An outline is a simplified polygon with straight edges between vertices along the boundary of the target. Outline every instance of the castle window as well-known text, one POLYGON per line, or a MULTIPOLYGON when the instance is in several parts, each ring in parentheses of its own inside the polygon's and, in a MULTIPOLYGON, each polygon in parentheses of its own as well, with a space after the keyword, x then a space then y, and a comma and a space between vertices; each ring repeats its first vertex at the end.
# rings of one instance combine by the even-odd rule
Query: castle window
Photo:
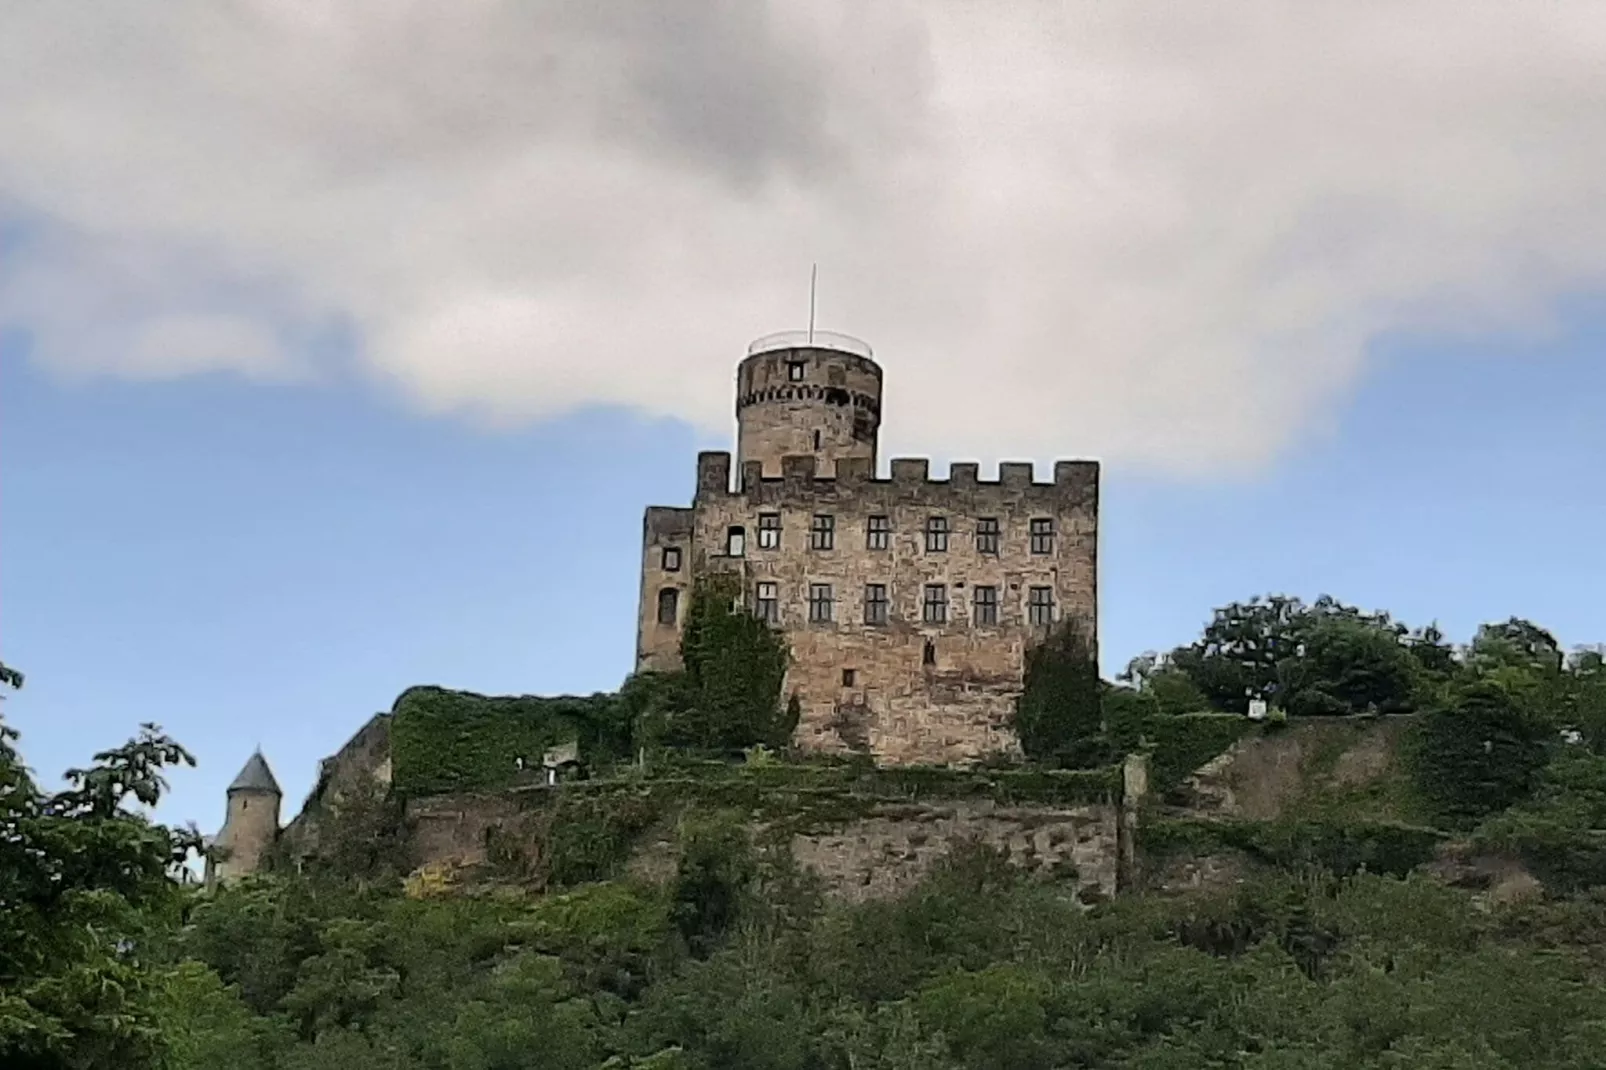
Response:
POLYGON ((773 582, 759 582, 756 587, 756 599, 755 604, 756 616, 767 623, 773 624, 778 622, 778 605, 777 584, 773 582))
POLYGON ((787 375, 789 381, 798 382, 803 381, 805 374, 806 362, 799 360, 787 361, 787 375))
POLYGON ((817 451, 822 448, 822 432, 817 429, 813 433, 813 448, 817 451))
POLYGON ((1029 589, 1028 598, 1028 618, 1030 625, 1039 626, 1051 624, 1053 620, 1053 591, 1051 587, 1043 586, 1034 586, 1029 589))
POLYGON ((999 522, 997 518, 981 518, 977 520, 976 539, 976 549, 978 553, 996 555, 999 551, 999 537, 1000 533, 999 522))
POLYGON ((924 643, 922 655, 922 662, 924 666, 934 666, 936 662, 936 655, 934 643, 928 639, 924 643))
POLYGON ((779 513, 760 513, 758 520, 758 545, 760 549, 778 549, 780 545, 781 527, 781 518, 779 513))
POLYGON ((831 622, 833 618, 832 589, 829 584, 811 584, 809 588, 809 621, 817 623, 831 622))
POLYGON ((885 550, 889 548, 891 527, 890 517, 882 515, 868 517, 867 528, 867 549, 874 550, 885 550))
POLYGON ((727 533, 727 555, 731 557, 742 557, 745 553, 745 529, 740 526, 730 526, 727 533))
POLYGON ((864 613, 864 622, 868 625, 885 625, 888 620, 888 604, 887 587, 883 584, 867 584, 865 588, 864 613))
POLYGON ((856 670, 851 668, 842 669, 842 686, 847 687, 853 687, 856 682, 856 670))
POLYGON ((998 624, 998 589, 994 586, 976 586, 972 595, 974 623, 982 626, 998 624))
POLYGON ((949 530, 947 517, 943 516, 932 516, 928 518, 925 533, 925 548, 927 552, 946 552, 948 548, 949 530))
POLYGON ((662 625, 672 625, 676 623, 678 612, 678 605, 679 591, 675 588, 663 588, 658 592, 657 609, 657 622, 662 625))
POLYGON ((834 516, 825 514, 817 514, 812 517, 810 532, 810 548, 814 550, 830 550, 834 548, 834 516))
POLYGON ((948 598, 946 585, 940 584, 929 584, 924 587, 923 616, 924 623, 947 623, 948 609, 948 598))
POLYGON ((1030 522, 1030 551, 1034 554, 1049 554, 1053 552, 1054 536, 1054 520, 1050 518, 1032 518, 1030 522))
POLYGON ((677 547, 664 547, 662 551, 661 564, 664 571, 672 572, 679 571, 681 567, 681 549, 677 547))

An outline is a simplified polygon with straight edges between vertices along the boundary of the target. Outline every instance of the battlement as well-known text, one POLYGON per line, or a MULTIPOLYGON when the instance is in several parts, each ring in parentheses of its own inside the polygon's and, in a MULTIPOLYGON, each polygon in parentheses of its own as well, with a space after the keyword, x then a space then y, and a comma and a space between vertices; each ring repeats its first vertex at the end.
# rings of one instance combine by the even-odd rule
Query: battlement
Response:
POLYGON ((721 451, 709 451, 699 454, 697 495, 700 502, 728 496, 767 503, 794 499, 829 500, 858 496, 927 501, 951 500, 955 495, 989 497, 1017 497, 1069 505, 1096 503, 1100 463, 1093 460, 1059 460, 1052 465, 1052 482, 1038 482, 1033 462, 1000 462, 996 479, 983 479, 977 462, 952 462, 946 478, 933 478, 928 458, 894 458, 887 478, 876 478, 872 460, 863 457, 838 459, 834 476, 819 475, 817 458, 810 454, 782 456, 780 477, 764 475, 759 461, 743 463, 738 488, 731 489, 731 454, 721 451))

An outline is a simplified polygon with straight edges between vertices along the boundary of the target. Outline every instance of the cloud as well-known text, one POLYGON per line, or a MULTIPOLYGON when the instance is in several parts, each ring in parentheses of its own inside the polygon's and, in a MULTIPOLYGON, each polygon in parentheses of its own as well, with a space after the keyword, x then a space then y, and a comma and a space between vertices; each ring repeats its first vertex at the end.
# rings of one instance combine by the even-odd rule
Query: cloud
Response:
POLYGON ((0 321, 31 330, 40 360, 72 370, 153 378, 230 368, 264 380, 330 373, 307 339, 339 322, 355 332, 360 373, 403 391, 424 410, 506 424, 602 402, 689 419, 716 433, 729 428, 733 366, 752 336, 802 324, 810 262, 821 263, 821 325, 871 340, 889 375, 885 443, 893 451, 974 457, 1092 455, 1191 475, 1251 471, 1330 416, 1364 371, 1366 342, 1384 331, 1536 330, 1558 296, 1599 287, 1606 276, 1606 73, 1606 10, 1593 3, 1227 3, 1197 6, 942 0, 419 2, 409 0, 171 0, 125 7, 14 3, 0 12, 0 201, 32 236, 0 246, 0 321))

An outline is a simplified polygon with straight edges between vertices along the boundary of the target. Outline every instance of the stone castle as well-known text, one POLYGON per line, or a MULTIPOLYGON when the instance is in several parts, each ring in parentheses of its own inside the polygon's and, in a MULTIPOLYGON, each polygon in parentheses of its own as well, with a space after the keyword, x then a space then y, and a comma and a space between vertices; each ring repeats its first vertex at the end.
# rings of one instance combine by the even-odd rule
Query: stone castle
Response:
POLYGON ((1029 645, 1063 620, 1077 624, 1096 652, 1099 464, 1091 461, 1058 461, 1050 483, 1036 483, 1031 463, 1001 463, 997 481, 982 480, 976 463, 954 463, 946 479, 932 479, 926 459, 893 459, 888 478, 877 469, 884 375, 867 344, 845 335, 816 331, 774 334, 752 343, 736 372, 737 453, 702 452, 691 507, 648 507, 644 521, 637 669, 674 669, 692 589, 699 577, 727 574, 739 577, 746 607, 784 632, 792 654, 785 689, 802 707, 796 742, 804 750, 868 753, 884 764, 944 764, 1018 749, 1010 726, 1029 645))
MULTIPOLYGON (((868 754, 882 764, 955 764, 1019 750, 1011 725, 1029 646, 1063 621, 1078 626, 1097 654, 1098 462, 1058 461, 1050 483, 1036 482, 1032 463, 1003 462, 996 480, 982 480, 976 463, 952 463, 947 479, 932 479, 926 459, 893 459, 886 478, 877 469, 884 375, 865 342, 828 331, 773 334, 752 344, 736 375, 737 453, 704 452, 698 458, 695 496, 690 507, 649 507, 645 512, 636 662, 639 671, 675 669, 693 586, 701 576, 737 577, 745 607, 784 633, 791 654, 784 692, 797 698, 801 713, 795 744, 807 751, 868 754)), ((269 848, 306 821, 279 829, 281 790, 259 751, 227 790, 226 822, 208 850, 207 883, 230 881, 256 871, 269 848)), ((315 795, 338 796, 359 780, 389 781, 388 716, 378 715, 321 767, 315 795)), ((297 831, 298 839, 316 838, 310 825, 297 831)))

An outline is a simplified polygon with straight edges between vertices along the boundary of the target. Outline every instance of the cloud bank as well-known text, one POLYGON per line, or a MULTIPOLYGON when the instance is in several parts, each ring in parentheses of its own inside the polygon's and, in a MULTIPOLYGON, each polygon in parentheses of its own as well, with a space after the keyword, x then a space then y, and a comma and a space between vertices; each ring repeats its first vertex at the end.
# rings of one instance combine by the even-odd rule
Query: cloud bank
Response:
POLYGON ((1089 455, 1191 475, 1251 470, 1330 416, 1362 371, 1367 340, 1389 330, 1542 329, 1553 301, 1606 280, 1606 9, 1595 2, 1236 2, 1196 5, 1018 0, 705 0, 699 1, 166 0, 158 5, 22 3, 0 6, 0 220, 0 323, 30 331, 37 360, 71 373, 163 378, 229 369, 263 381, 350 373, 325 355, 332 330, 355 338, 358 373, 429 412, 511 424, 605 403, 728 429, 733 366, 751 337, 804 324, 810 262, 821 263, 820 324, 870 340, 889 375, 885 441, 894 451, 983 458, 1089 455))

